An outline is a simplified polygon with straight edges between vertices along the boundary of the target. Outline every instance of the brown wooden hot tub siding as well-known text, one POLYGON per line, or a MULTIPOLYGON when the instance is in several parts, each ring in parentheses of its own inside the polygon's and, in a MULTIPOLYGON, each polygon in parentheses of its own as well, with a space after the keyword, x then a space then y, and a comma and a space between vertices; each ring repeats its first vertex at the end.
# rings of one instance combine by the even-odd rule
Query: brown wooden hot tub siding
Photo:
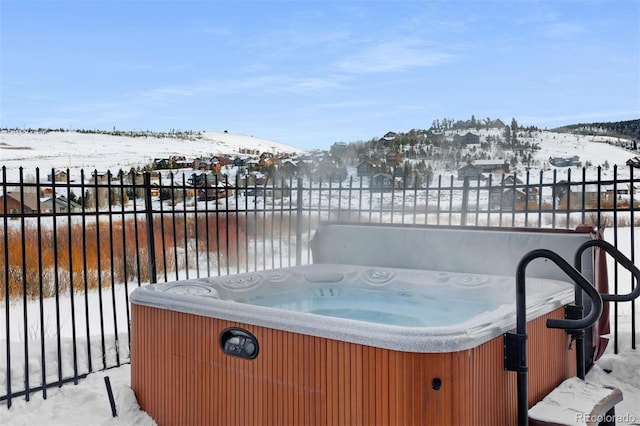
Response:
MULTIPOLYGON (((193 315, 133 304, 132 308, 131 383, 141 407, 160 425, 480 425, 510 425, 516 423, 516 373, 503 371, 503 336, 498 337, 472 349, 448 353, 416 353, 395 351, 193 315), (220 331, 233 326, 241 327, 256 335, 261 351, 255 360, 248 360, 223 354, 219 344, 220 331), (442 384, 439 390, 432 389, 433 378, 439 378, 442 384)), ((529 405, 533 405, 566 378, 575 375, 575 353, 568 350, 569 340, 563 331, 546 329, 546 318, 562 318, 564 313, 561 308, 528 323, 529 405)))

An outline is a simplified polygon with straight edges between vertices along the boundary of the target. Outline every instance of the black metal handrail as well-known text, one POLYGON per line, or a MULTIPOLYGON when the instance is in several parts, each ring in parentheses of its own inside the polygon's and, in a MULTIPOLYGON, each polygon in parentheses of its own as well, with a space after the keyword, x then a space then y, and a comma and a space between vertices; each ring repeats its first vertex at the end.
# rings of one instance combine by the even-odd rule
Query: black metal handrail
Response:
POLYGON ((536 249, 526 254, 519 262, 516 272, 516 333, 510 332, 505 334, 505 370, 517 371, 517 391, 518 425, 528 425, 528 405, 526 339, 526 293, 525 289, 526 273, 526 268, 531 261, 538 258, 545 258, 551 260, 562 270, 581 288, 585 291, 592 301, 592 309, 586 317, 579 319, 547 319, 546 326, 550 328, 556 328, 568 330, 582 330, 591 326, 598 320, 602 311, 602 298, 599 293, 580 272, 559 255, 549 249, 536 249), (512 350, 516 351, 516 362, 507 361, 513 358, 513 354, 506 353, 512 350))
MULTIPOLYGON (((603 240, 593 240, 583 243, 577 250, 574 257, 574 266, 580 272, 582 272, 582 255, 589 247, 597 247, 602 249, 613 257, 619 263, 633 274, 636 280, 636 283, 640 283, 640 271, 633 263, 630 259, 629 259, 613 245, 603 240)), ((576 334, 576 350, 577 376, 584 380, 586 373, 586 363, 584 341, 584 333, 576 334)), ((600 293, 603 301, 623 302, 635 300, 640 294, 640 285, 636 285, 635 289, 629 293, 623 295, 606 293, 600 293)), ((581 310, 582 306, 582 292, 577 291, 575 303, 581 310)))
MULTIPOLYGON (((636 283, 640 283, 640 270, 634 264, 634 263, 615 247, 611 244, 603 240, 592 240, 584 243, 577 249, 574 261, 575 268, 579 271, 581 271, 582 265, 582 261, 581 257, 583 252, 590 247, 598 247, 605 250, 610 255, 621 265, 632 273, 636 279, 636 283)), ((640 285, 636 285, 635 289, 628 293, 623 295, 606 293, 601 293, 603 301, 624 302, 634 300, 640 296, 640 285)))

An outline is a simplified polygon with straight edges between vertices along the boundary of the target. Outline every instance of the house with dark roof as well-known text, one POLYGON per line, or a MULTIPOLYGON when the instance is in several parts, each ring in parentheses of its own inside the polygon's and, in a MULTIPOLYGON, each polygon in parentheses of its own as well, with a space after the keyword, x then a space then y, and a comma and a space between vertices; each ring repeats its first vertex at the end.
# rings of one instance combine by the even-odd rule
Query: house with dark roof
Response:
POLYGON ((67 181, 69 177, 67 172, 59 170, 60 171, 56 171, 52 174, 48 174, 46 179, 50 182, 67 182, 67 181))
POLYGON ((461 135, 455 134, 453 138, 456 145, 465 146, 471 144, 479 144, 480 142, 480 136, 472 133, 468 131, 465 135, 461 135))
POLYGON ((56 197, 48 197, 41 200, 41 211, 44 212, 49 213, 53 212, 60 213, 77 212, 81 210, 81 205, 63 196, 56 197))
POLYGON ((477 160, 473 162, 473 165, 479 168, 484 173, 509 173, 509 165, 507 161, 503 159, 497 160, 477 160))
POLYGON ((388 165, 392 166, 396 166, 401 164, 403 160, 402 155, 401 153, 395 150, 389 150, 385 155, 385 160, 388 165))
POLYGON ((464 180, 467 178, 471 180, 476 180, 482 177, 482 169, 472 164, 467 164, 457 170, 458 175, 457 180, 464 180))
POLYGON ((371 191, 391 191, 397 188, 402 188, 402 179, 399 177, 394 177, 393 175, 385 173, 379 173, 372 176, 370 182, 369 186, 371 191))
POLYGON ((5 214, 5 213, 12 214, 19 214, 26 213, 24 214, 37 213, 38 211, 38 207, 40 202, 39 199, 35 193, 30 193, 26 192, 22 193, 16 192, 7 192, 4 194, 0 195, 0 213, 5 214), (5 210, 5 205, 6 207, 6 213, 5 210))
POLYGON ((562 167, 581 166, 582 164, 578 155, 569 157, 549 157, 549 163, 556 167, 562 167))
POLYGON ((356 168, 357 172, 357 176, 363 176, 367 177, 376 174, 380 169, 380 165, 376 162, 370 159, 365 159, 358 164, 356 168))
POLYGON ((640 168, 640 157, 636 156, 637 157, 630 158, 630 159, 626 161, 626 165, 629 166, 636 168, 640 168))
POLYGON ((539 195, 538 190, 535 186, 528 186, 520 179, 513 175, 509 175, 504 178, 502 182, 492 187, 489 194, 490 202, 492 209, 500 209, 510 211, 515 207, 515 211, 524 211, 525 209, 534 210, 538 208, 539 195))
POLYGON ((390 131, 386 133, 385 134, 385 135, 379 139, 379 142, 383 143, 387 143, 393 141, 397 135, 395 132, 390 131))

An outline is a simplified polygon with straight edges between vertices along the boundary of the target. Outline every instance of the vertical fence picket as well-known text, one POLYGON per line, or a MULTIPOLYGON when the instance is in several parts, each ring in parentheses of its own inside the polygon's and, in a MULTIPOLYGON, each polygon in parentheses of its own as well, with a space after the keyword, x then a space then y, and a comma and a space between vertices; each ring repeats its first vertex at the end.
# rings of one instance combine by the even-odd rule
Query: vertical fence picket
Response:
POLYGON ((5 350, 6 372, 6 383, 5 394, 7 402, 7 407, 11 409, 12 403, 12 368, 10 328, 12 322, 10 316, 10 302, 11 296, 9 259, 9 233, 10 233, 8 220, 9 218, 8 201, 7 171, 5 165, 2 168, 2 184, 3 228, 4 262, 4 298, 5 320, 5 341, 6 345, 5 350))
POLYGON ((126 218, 124 200, 128 200, 128 196, 124 197, 127 191, 125 191, 124 178, 125 175, 121 172, 120 177, 119 193, 121 202, 121 213, 120 217, 121 223, 121 232, 122 244, 121 248, 122 252, 122 260, 123 276, 122 283, 124 287, 125 302, 124 305, 126 313, 127 345, 130 346, 130 317, 129 294, 129 274, 127 262, 128 257, 127 250, 127 233, 126 218))
POLYGON ((114 338, 114 342, 116 361, 116 365, 120 365, 119 349, 118 330, 117 309, 115 287, 116 287, 115 276, 114 245, 114 231, 113 212, 112 193, 113 189, 112 184, 112 176, 109 170, 106 175, 106 192, 108 200, 108 223, 109 259, 111 299, 111 306, 113 318, 114 338))
MULTIPOLYGON (((47 399, 47 380, 46 373, 47 369, 46 362, 46 341, 45 330, 44 307, 44 278, 42 273, 40 273, 38 279, 38 287, 39 295, 38 299, 39 317, 40 349, 41 363, 41 379, 43 395, 43 399, 47 399)), ((43 263, 42 259, 43 243, 42 236, 43 230, 42 226, 41 203, 38 203, 36 208, 37 218, 36 224, 37 234, 37 246, 38 268, 39 272, 43 270, 43 263)), ((40 192, 39 184, 40 180, 40 171, 38 167, 36 170, 36 193, 39 194, 40 192)))
MULTIPOLYGON (((30 397, 30 372, 28 360, 29 358, 29 345, 28 297, 26 253, 25 228, 25 189, 23 171, 22 166, 19 170, 20 194, 19 194, 21 205, 21 214, 20 221, 21 239, 22 293, 23 301, 22 305, 24 342, 24 383, 26 394, 26 400, 29 401, 30 397)), ((56 297, 56 311, 59 319, 59 311, 56 297)), ((8 335, 7 340, 10 340, 8 335)))
MULTIPOLYGON (((73 253, 74 241, 72 233, 73 228, 71 210, 71 188, 70 171, 66 168, 66 197, 67 203, 66 208, 67 212, 67 228, 68 250, 69 288, 68 292, 70 301, 71 328, 72 338, 72 354, 73 376, 74 384, 78 384, 78 356, 76 330, 75 294, 73 253)), ((57 198, 54 193, 52 200, 54 210, 58 209, 57 198)), ((39 192, 39 180, 36 180, 37 195, 39 192)))
MULTIPOLYGON (((211 250, 210 239, 210 222, 209 224, 210 216, 209 197, 206 197, 205 200, 205 236, 206 258, 207 276, 210 277, 211 275, 211 258, 210 254, 211 250)), ((164 252, 164 246, 163 248, 163 254, 164 252)), ((217 198, 215 201, 217 202, 217 198)), ((162 205, 162 203, 159 204, 162 205)), ((164 232, 161 233, 164 234, 164 232)))
MULTIPOLYGON (((194 190, 194 197, 193 217, 194 239, 195 240, 194 245, 195 246, 194 251, 194 260, 196 272, 196 278, 200 278, 200 265, 198 241, 199 234, 198 211, 198 206, 199 202, 203 197, 206 201, 209 197, 208 177, 209 176, 205 175, 204 183, 204 187, 199 190, 196 187, 194 190)), ((188 228, 188 224, 185 220, 185 227, 188 228)), ((186 210, 186 203, 185 205, 185 212, 186 210)), ((184 235, 187 235, 186 231, 184 235)), ((188 250, 187 252, 186 251, 188 257, 188 250)), ((217 191, 217 188, 214 190, 217 191)))
MULTIPOLYGON (((224 234, 225 242, 226 263, 227 269, 227 275, 231 274, 231 233, 229 228, 231 221, 229 215, 229 197, 224 197, 224 222, 225 230, 224 234)), ((228 187, 229 182, 225 176, 224 181, 224 186, 228 187)), ((236 255, 236 270, 240 269, 239 268, 239 261, 236 255)), ((237 215, 235 218, 234 228, 238 228, 237 215)))
MULTIPOLYGON (((250 218, 249 211, 248 197, 245 183, 244 200, 244 239, 245 261, 245 272, 249 272, 250 252, 249 246, 250 236, 250 218)), ((239 175, 236 175, 236 180, 235 191, 236 195, 239 193, 240 189, 239 175)))
MULTIPOLYGON (((171 209, 171 220, 172 238, 173 246, 172 250, 173 256, 175 275, 175 280, 179 280, 179 272, 180 270, 178 258, 178 244, 177 237, 176 214, 175 204, 176 200, 176 189, 175 176, 172 172, 170 178, 171 198, 171 202, 174 204, 174 208, 171 209)), ((147 209, 151 209, 151 200, 149 200, 149 203, 145 205, 147 209)))
MULTIPOLYGON (((637 199, 635 197, 634 168, 629 164, 629 192, 630 218, 629 225, 631 229, 630 236, 630 259, 634 265, 635 263, 635 220, 635 212, 637 199)), ((632 349, 636 350, 636 302, 633 302, 631 306, 631 345, 632 349)), ((635 282, 633 273, 629 270, 630 276, 630 281, 632 284, 631 291, 633 288, 633 282, 636 286, 640 285, 640 282, 635 282)))
MULTIPOLYGON (((82 264, 83 276, 84 282, 83 286, 84 294, 85 322, 85 326, 88 370, 93 371, 91 343, 90 315, 89 298, 89 274, 87 260, 87 256, 83 255, 82 264)), ((87 238, 87 228, 86 224, 87 212, 86 207, 87 203, 86 200, 88 193, 86 186, 84 170, 82 170, 80 174, 80 188, 82 196, 81 213, 82 250, 83 254, 86 254, 88 249, 87 238)))

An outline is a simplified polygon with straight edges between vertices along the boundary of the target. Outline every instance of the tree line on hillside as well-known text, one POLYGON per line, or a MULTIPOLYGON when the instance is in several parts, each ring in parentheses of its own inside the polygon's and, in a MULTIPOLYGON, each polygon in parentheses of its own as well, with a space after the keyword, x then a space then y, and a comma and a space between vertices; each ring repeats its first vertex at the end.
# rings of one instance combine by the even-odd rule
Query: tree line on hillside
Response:
POLYGON ((600 136, 609 136, 636 140, 640 140, 640 119, 632 120, 613 122, 606 122, 584 123, 569 125, 560 127, 553 130, 560 132, 566 132, 578 134, 600 136))
POLYGON ((203 136, 201 131, 183 130, 172 129, 166 132, 159 132, 148 130, 118 130, 114 126, 112 130, 86 129, 70 129, 66 130, 63 128, 36 128, 38 129, 30 128, 25 129, 15 128, 6 128, 0 128, 1 132, 32 133, 40 133, 44 134, 58 132, 58 133, 71 132, 86 134, 106 135, 111 136, 142 137, 166 138, 183 139, 188 140, 199 139, 203 136))

